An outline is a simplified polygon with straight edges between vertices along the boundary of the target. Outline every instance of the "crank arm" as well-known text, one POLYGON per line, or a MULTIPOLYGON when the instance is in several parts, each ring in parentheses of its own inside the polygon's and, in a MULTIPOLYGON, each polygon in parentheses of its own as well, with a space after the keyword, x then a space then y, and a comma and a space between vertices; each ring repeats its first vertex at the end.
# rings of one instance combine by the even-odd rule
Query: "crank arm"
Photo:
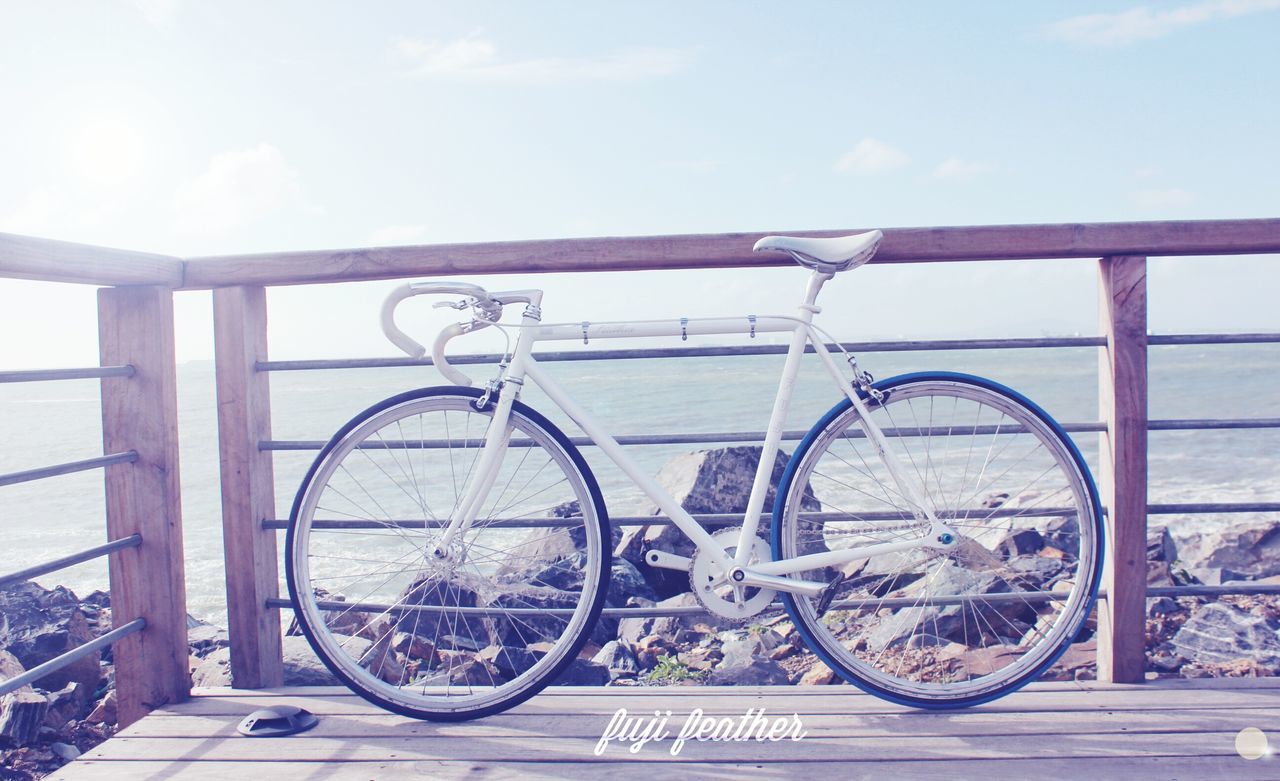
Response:
POLYGON ((735 575, 741 574, 740 578, 734 578, 732 582, 736 585, 757 587, 797 594, 810 597, 816 597, 826 589, 828 584, 820 582, 793 579, 771 575, 755 573, 750 568, 735 571, 735 575))
POLYGON ((645 559, 646 563, 653 567, 684 571, 687 572, 691 565, 691 559, 686 557, 659 550, 650 550, 645 555, 645 559))

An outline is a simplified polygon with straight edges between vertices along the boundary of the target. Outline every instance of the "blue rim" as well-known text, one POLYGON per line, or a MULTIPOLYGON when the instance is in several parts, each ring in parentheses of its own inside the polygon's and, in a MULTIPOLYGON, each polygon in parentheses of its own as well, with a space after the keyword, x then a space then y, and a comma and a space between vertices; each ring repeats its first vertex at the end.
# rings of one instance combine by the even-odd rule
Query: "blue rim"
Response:
MULTIPOLYGON (((1040 406, 1016 391, 998 382, 972 375, 950 372, 916 372, 897 376, 874 383, 875 389, 889 393, 896 387, 920 381, 946 381, 966 383, 999 393, 1019 403, 1035 414, 1063 441, 1083 476, 1100 530, 1096 543, 1097 564, 1090 586, 1085 609, 1066 636, 1073 640, 1063 643, 1039 665, 1007 686, 989 694, 940 702, 935 700, 907 697, 881 688, 853 674, 831 657, 799 616, 794 596, 788 593, 780 594, 788 615, 807 645, 819 659, 848 682, 868 693, 901 705, 933 710, 951 710, 983 704, 1012 693, 1038 678, 1067 651, 1095 606, 1104 564, 1106 525, 1095 483, 1086 463, 1075 443, 1060 425, 1040 406)), ((771 542, 775 559, 782 557, 782 518, 787 496, 800 462, 823 430, 837 417, 853 407, 847 397, 826 412, 807 433, 788 461, 777 490, 771 525, 771 542)), ((859 391, 860 398, 867 395, 859 391)))

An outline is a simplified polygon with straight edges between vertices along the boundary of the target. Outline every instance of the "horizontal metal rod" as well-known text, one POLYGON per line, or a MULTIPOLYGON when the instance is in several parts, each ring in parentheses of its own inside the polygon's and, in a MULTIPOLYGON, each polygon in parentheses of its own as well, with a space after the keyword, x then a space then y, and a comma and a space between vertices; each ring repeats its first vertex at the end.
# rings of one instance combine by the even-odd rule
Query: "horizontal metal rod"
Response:
MULTIPOLYGON (((845 600, 836 600, 831 605, 831 609, 883 608, 944 606, 970 604, 975 602, 988 603, 1061 601, 1069 597, 1069 592, 1047 591, 1025 591, 982 594, 962 594, 845 600)), ((316 601, 316 607, 322 610, 367 613, 453 613, 470 616, 508 616, 573 615, 575 608, 487 607, 471 607, 444 605, 393 604, 373 602, 349 602, 333 600, 316 601)), ((648 607, 604 608, 603 615, 622 618, 645 616, 669 616, 706 614, 706 610, 699 606, 655 606, 648 607)), ((289 600, 275 598, 267 600, 267 607, 293 607, 289 600)), ((779 608, 781 603, 772 603, 779 608)))
MULTIPOLYGON (((844 350, 867 353, 884 352, 1058 348, 1106 346, 1106 338, 1101 336, 1043 337, 988 339, 910 340, 845 342, 840 345, 844 350)), ((718 346, 539 352, 533 356, 545 362, 729 356, 786 354, 787 345, 722 345, 718 346)), ((387 358, 358 358, 275 361, 261 361, 254 364, 257 371, 286 371, 433 366, 431 359, 387 358)), ((1229 333, 1225 334, 1177 334, 1148 336, 1149 345, 1186 345, 1280 343, 1280 333, 1229 333)), ((451 355, 450 364, 496 364, 502 356, 495 354, 451 355)), ((827 344, 828 349, 836 349, 835 344, 827 344)), ((811 345, 806 352, 814 352, 811 345)))
POLYGON ((0 575, 0 589, 12 583, 23 581, 107 555, 115 551, 140 545, 142 541, 142 535, 135 533, 127 537, 109 542, 105 544, 6 575, 0 575))
MULTIPOLYGON (((670 433, 647 435, 623 435, 615 437, 620 445, 668 445, 673 444, 756 443, 765 441, 765 431, 743 432, 670 433)), ((1280 418, 1207 419, 1161 419, 1148 421, 1148 431, 1179 431, 1269 429, 1280 428, 1280 418)), ((463 445, 463 440, 428 439, 417 441, 380 440, 376 443, 363 444, 357 447, 368 450, 441 449, 463 445)), ((326 442, 319 440, 264 440, 259 442, 260 451, 308 451, 321 449, 326 442)), ((889 437, 941 436, 955 431, 950 427, 887 427, 882 430, 889 437)), ((1062 423, 1063 429, 1070 433, 1098 433, 1106 430, 1105 423, 1095 421, 1062 423)), ((1015 434, 1026 431, 1020 425, 999 426, 984 425, 962 432, 971 435, 983 435, 999 433, 1015 434)), ((801 441, 809 431, 796 429, 782 432, 783 441, 801 441)), ((578 436, 569 439, 577 447, 596 446, 590 438, 578 436)), ((518 448, 532 446, 534 441, 524 438, 511 439, 510 446, 518 448)), ((856 439, 865 438, 863 431, 851 429, 846 436, 856 439)))
POLYGON ((1148 515, 1189 514, 1223 514, 1253 512, 1280 512, 1280 502, 1243 502, 1239 503, 1176 503, 1148 504, 1147 511, 1148 515))
POLYGON ((1146 593, 1148 598, 1166 596, 1174 597, 1179 596, 1212 596, 1237 595, 1280 594, 1280 585, 1272 584, 1250 584, 1246 582, 1238 582, 1227 585, 1192 585, 1168 587, 1148 587, 1146 593))
POLYGON ((61 669, 122 638, 146 628, 146 619, 138 618, 90 641, 10 679, 0 682, 0 696, 5 695, 61 669))
POLYGON ((42 370, 10 371, 0 372, 0 383, 15 383, 98 378, 134 377, 135 372, 134 367, 127 365, 123 366, 113 366, 82 368, 42 370))
MULTIPOLYGON (((412 529, 441 528, 448 525, 448 521, 439 519, 359 520, 313 519, 312 529, 412 529)), ((937 517, 945 519, 956 518, 1060 517, 1076 513, 1073 508, 1031 508, 975 508, 957 511, 937 511, 937 517)), ((844 522, 906 521, 914 517, 911 513, 886 511, 861 513, 808 511, 796 514, 801 520, 844 522)), ((561 518, 516 518, 487 521, 477 520, 472 528, 556 528, 576 526, 582 523, 581 515, 561 518)), ((673 524, 668 516, 612 516, 609 520, 613 527, 626 527, 673 524)), ((692 514, 693 519, 706 526, 715 526, 742 523, 742 513, 692 514)), ((286 529, 289 521, 282 519, 262 520, 262 529, 286 529)), ((760 516, 766 520, 772 516, 767 512, 760 516)))
POLYGON ((4 486, 43 479, 56 476, 98 468, 102 468, 121 463, 131 463, 136 461, 138 457, 136 450, 93 458, 24 471, 0 475, 0 486, 4 486))
POLYGON ((1148 344, 1152 346, 1197 345, 1280 343, 1280 333, 1239 333, 1207 334, 1182 334, 1148 335, 1148 344))
MULTIPOLYGON (((670 433, 647 435, 621 435, 614 438, 621 445, 701 444, 739 442, 764 442, 765 432, 745 432, 670 433)), ((432 439, 417 441, 380 440, 376 443, 359 445, 358 449, 375 450, 420 449, 442 449, 463 445, 463 440, 432 439)), ((258 443, 260 451, 279 451, 320 450, 326 442, 317 440, 262 440, 258 443)), ((955 431, 946 427, 919 428, 913 427, 886 427, 881 430, 887 437, 901 437, 933 435, 938 436, 955 431)), ((1098 422, 1066 424, 1064 428, 1070 432, 1102 432, 1106 425, 1098 422)), ((782 432, 783 441, 800 441, 809 431, 796 429, 782 432)), ((570 437, 570 441, 577 447, 596 446, 595 442, 586 436, 570 437)), ((979 426, 964 433, 977 435, 997 433, 995 426, 979 426)), ((525 438, 512 438, 510 447, 529 447, 535 443, 525 438)), ((1018 425, 1001 426, 1002 433, 1019 433, 1024 430, 1018 425)), ((845 436, 854 439, 866 438, 861 430, 850 429, 845 436)))
MULTIPOLYGON (((877 599, 837 600, 832 603, 831 609, 842 609, 944 606, 976 602, 997 603, 1018 601, 1035 602, 1061 601, 1068 596, 1068 592, 1050 591, 1010 592, 975 595, 942 595, 928 598, 910 597, 877 599)), ((532 616, 543 615, 569 615, 575 611, 565 608, 544 609, 534 608, 492 608, 408 605, 396 606, 384 603, 351 603, 339 601, 321 601, 316 604, 320 609, 349 611, 352 607, 363 608, 363 612, 456 612, 460 614, 485 616, 490 615, 532 616)), ((1280 585, 1235 583, 1222 586, 1149 587, 1146 591, 1148 598, 1163 596, 1210 596, 1268 594, 1280 594, 1280 585)), ((614 618, 663 617, 709 615, 708 611, 699 606, 654 606, 641 607, 604 608, 601 615, 614 618)), ((281 598, 268 598, 266 607, 292 609, 292 601, 281 598)), ((781 609, 781 602, 775 602, 765 609, 781 609)), ((1098 599, 1107 599, 1106 590, 1099 590, 1098 599)))

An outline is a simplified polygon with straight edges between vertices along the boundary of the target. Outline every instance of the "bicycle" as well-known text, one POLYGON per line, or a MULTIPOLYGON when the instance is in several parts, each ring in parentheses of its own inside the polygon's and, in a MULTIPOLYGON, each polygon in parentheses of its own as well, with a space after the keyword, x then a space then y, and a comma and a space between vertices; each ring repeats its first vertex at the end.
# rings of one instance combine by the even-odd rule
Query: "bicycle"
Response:
POLYGON ((362 411, 333 436, 314 460, 295 497, 287 533, 287 581, 299 625, 327 667, 357 694, 390 711, 435 721, 474 718, 504 710, 538 693, 579 656, 599 617, 611 582, 613 540, 603 495, 584 458, 562 431, 518 398, 526 381, 533 381, 697 546, 691 557, 649 549, 643 559, 651 567, 687 570, 696 600, 712 615, 741 622, 780 600, 810 650, 845 680, 891 701, 923 708, 959 708, 1001 697, 1043 674, 1077 636, 1094 603, 1101 573, 1103 530, 1097 490, 1077 446, 1045 411, 1011 389, 979 377, 945 372, 915 373, 875 382, 837 342, 852 375, 846 376, 814 320, 823 283, 870 260, 882 236, 874 231, 830 240, 766 236, 753 249, 787 252, 811 273, 796 315, 543 325, 539 289, 492 293, 466 282, 418 282, 397 287, 382 306, 382 329, 394 344, 416 359, 427 351, 396 325, 395 307, 415 295, 462 296, 435 304, 469 312, 470 319, 446 327, 433 343, 432 362, 452 384, 403 392, 362 411), (740 527, 708 532, 628 456, 607 432, 541 369, 530 348, 543 341, 789 332, 791 336, 748 505, 740 527), (769 519, 769 542, 759 536, 762 513, 800 360, 810 346, 839 390, 840 400, 810 429, 788 461, 769 519), (509 340, 496 376, 480 389, 447 361, 447 342, 490 326, 504 330, 509 340), (520 323, 500 323, 505 306, 523 304, 520 323))

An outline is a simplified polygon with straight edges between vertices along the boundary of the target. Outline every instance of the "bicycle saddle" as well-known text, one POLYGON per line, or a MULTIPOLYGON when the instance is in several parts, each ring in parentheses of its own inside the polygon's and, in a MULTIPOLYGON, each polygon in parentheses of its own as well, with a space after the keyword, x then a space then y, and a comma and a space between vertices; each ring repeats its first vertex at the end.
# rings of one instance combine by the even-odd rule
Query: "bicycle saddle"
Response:
POLYGON ((768 236, 761 239, 754 245, 753 251, 774 250, 787 252, 801 265, 825 273, 834 273, 851 269, 863 264, 873 256, 883 235, 879 229, 849 236, 829 238, 805 238, 781 236, 768 236))

